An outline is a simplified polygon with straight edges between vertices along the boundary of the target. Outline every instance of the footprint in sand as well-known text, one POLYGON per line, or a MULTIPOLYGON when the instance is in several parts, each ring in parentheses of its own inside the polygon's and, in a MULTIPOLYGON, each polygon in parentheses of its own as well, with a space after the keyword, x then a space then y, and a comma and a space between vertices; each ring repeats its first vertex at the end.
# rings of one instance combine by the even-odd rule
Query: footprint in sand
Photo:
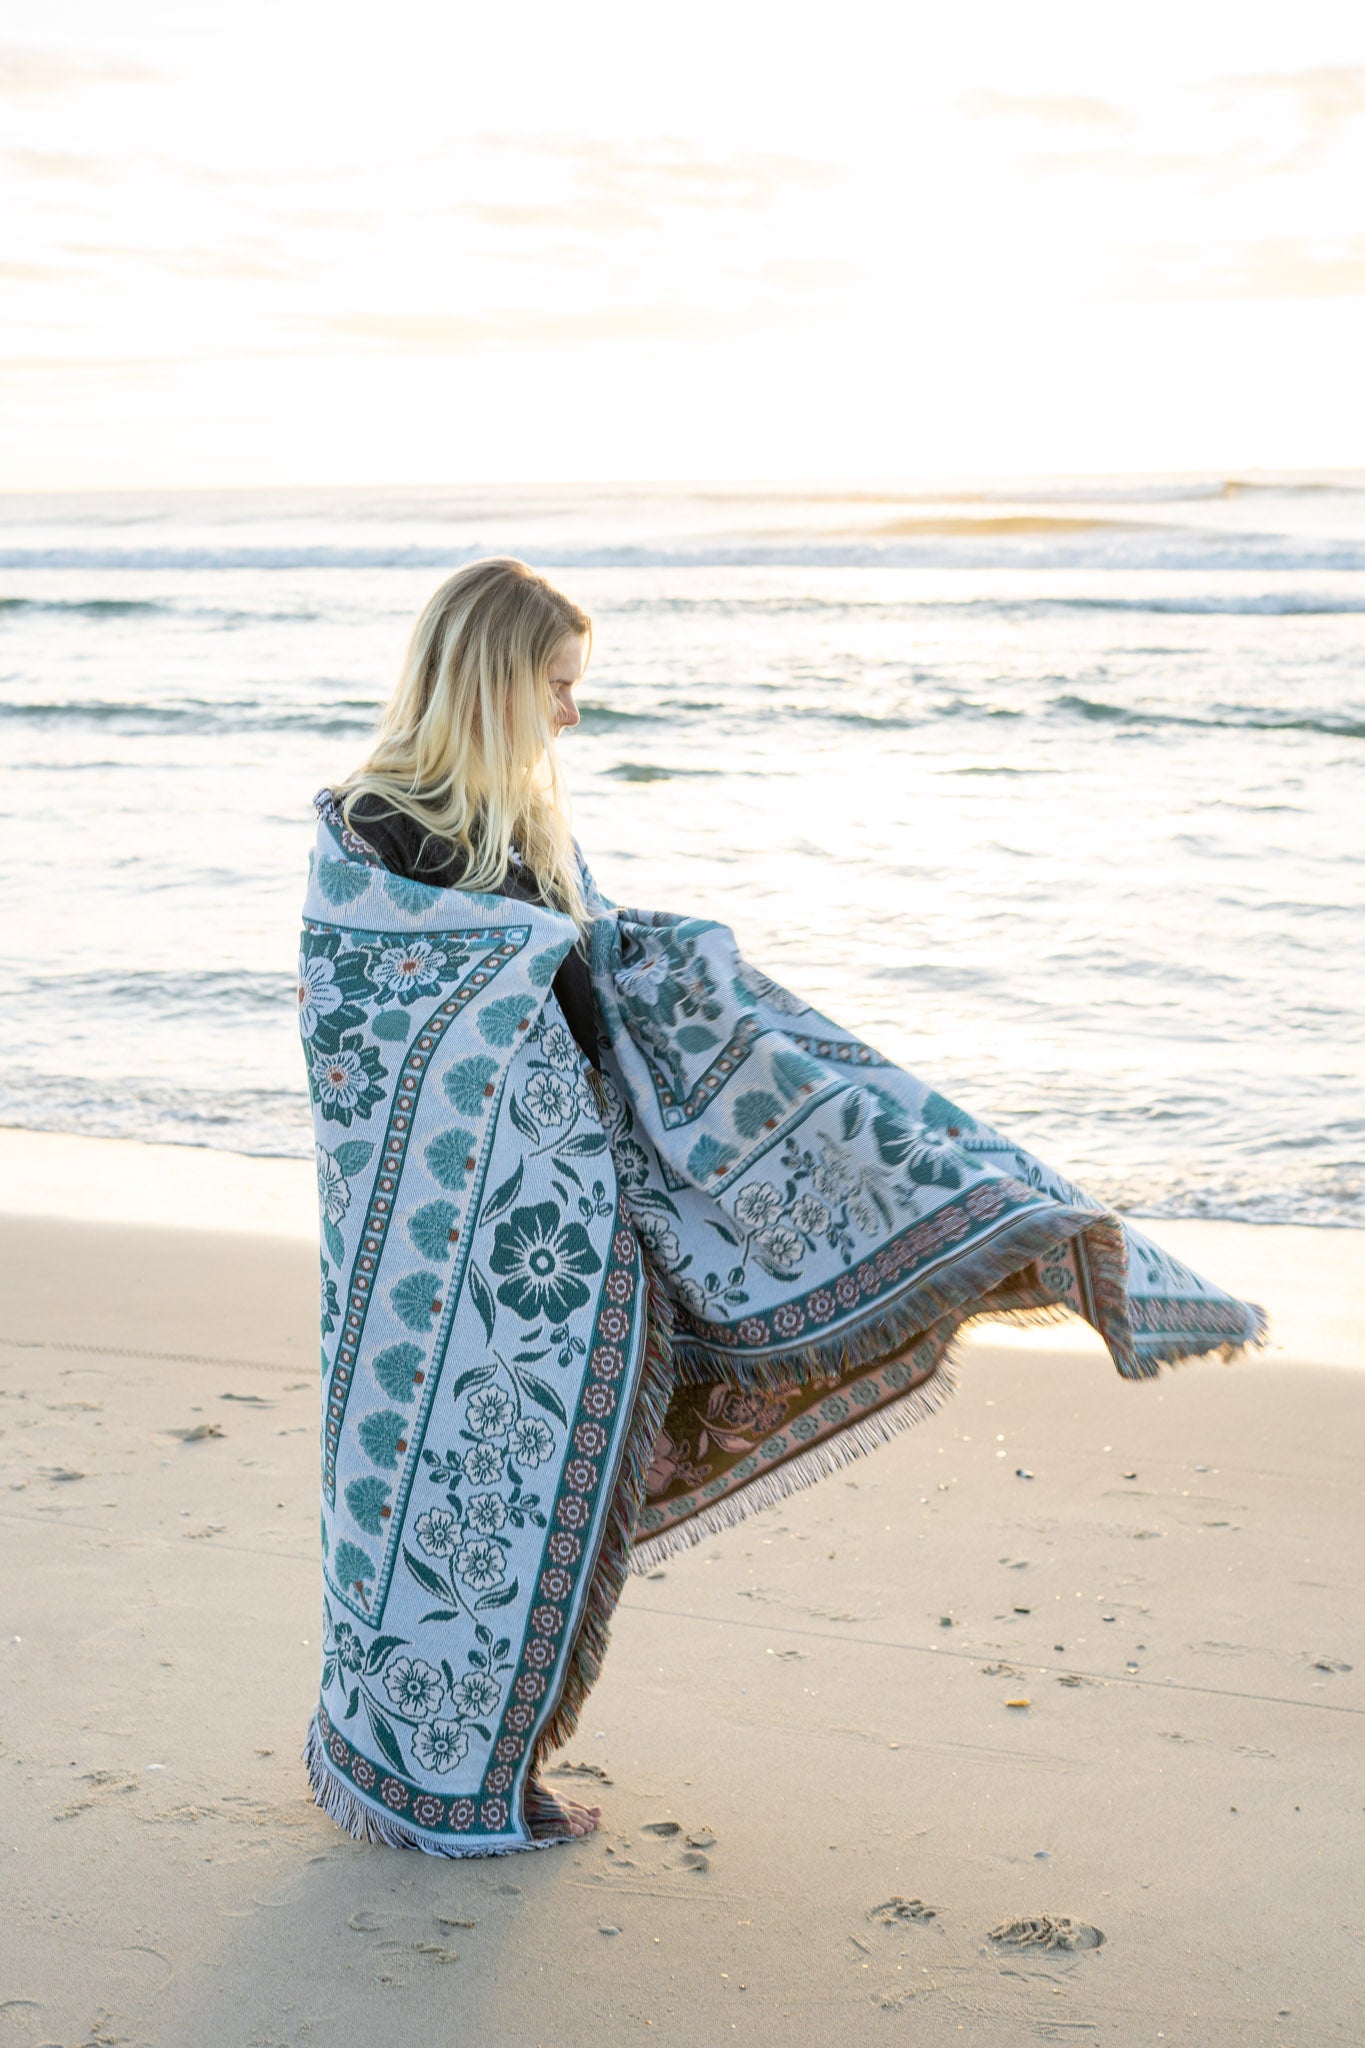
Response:
POLYGON ((928 1907, 920 1899, 908 1899, 896 1896, 885 1902, 869 1909, 866 1917, 874 1923, 889 1927, 904 1922, 928 1923, 937 1917, 936 1909, 928 1907))
POLYGON ((1032 1918, 1018 1918, 1001 1923, 989 1931, 989 1939, 1001 1946, 1020 1949, 1033 1948, 1071 1952, 1096 1948, 1106 1941, 1105 1933, 1090 1924, 1076 1921, 1067 1916, 1045 1915, 1032 1918))
POLYGON ((681 1824, 673 1820, 663 1820, 658 1822, 643 1824, 641 1832, 663 1837, 672 1837, 682 1832, 681 1824))
POLYGON ((593 1763, 583 1762, 567 1762, 550 1767, 549 1775, 561 1775, 591 1777, 610 1787, 614 1782, 602 1767, 593 1763))

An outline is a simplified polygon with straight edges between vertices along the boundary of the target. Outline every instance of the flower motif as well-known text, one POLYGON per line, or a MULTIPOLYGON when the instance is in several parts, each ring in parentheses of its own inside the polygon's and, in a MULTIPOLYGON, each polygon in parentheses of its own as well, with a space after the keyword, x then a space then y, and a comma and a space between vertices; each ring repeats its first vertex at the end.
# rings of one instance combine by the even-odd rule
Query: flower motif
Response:
POLYGON ((642 1146, 633 1139, 620 1137, 613 1148, 613 1159, 620 1185, 624 1188, 643 1187, 648 1179, 648 1158, 642 1146))
POLYGON ((541 1036, 540 1049, 546 1060, 554 1067, 562 1072, 570 1072, 576 1069, 578 1062, 577 1052, 571 1036, 563 1025, 556 1023, 548 1026, 541 1036))
POLYGON ((486 1439, 497 1437, 506 1431, 514 1418, 514 1405, 508 1394, 501 1389, 491 1386, 478 1389, 469 1398, 466 1411, 467 1425, 474 1435, 486 1439))
POLYGON ((348 1622, 337 1623, 334 1634, 334 1644, 339 1667, 344 1671, 358 1672, 362 1667, 364 1660, 364 1649, 357 1634, 348 1622))
POLYGON ((673 1280, 672 1285, 683 1308, 696 1316, 704 1316, 707 1306, 706 1290, 696 1281, 686 1276, 673 1280))
POLYGON ((482 1673, 469 1673, 457 1682, 452 1692, 452 1703, 459 1714, 478 1718, 489 1716, 495 1711, 501 1696, 501 1689, 491 1677, 482 1673))
POLYGON ((456 1568, 462 1581, 477 1591, 487 1590, 501 1583, 505 1577, 506 1561, 502 1550, 494 1541, 484 1538, 476 1538, 464 1544, 456 1555, 456 1568))
POLYGON ((800 1197, 789 1213, 789 1220, 795 1229, 812 1236, 820 1236, 829 1228, 830 1214, 824 1203, 811 1194, 805 1194, 800 1197))
POLYGON ((447 960, 445 952, 423 939, 414 939, 404 945, 384 947, 372 965, 371 972, 376 982, 402 999, 417 995, 422 989, 438 985, 447 960))
POLYGON ((506 1505, 499 1494, 490 1491, 471 1495, 465 1516, 467 1528, 481 1536, 493 1535, 504 1526, 507 1516, 506 1505))
POLYGON ((546 1202, 514 1209, 509 1220, 496 1225, 494 1249, 489 1260, 490 1269, 503 1278, 497 1297, 527 1322, 545 1316, 556 1324, 587 1303, 590 1293, 583 1276, 598 1272, 602 1263, 581 1223, 562 1223, 556 1203, 546 1202))
POLYGON ((416 1719, 423 1719, 435 1713, 440 1707, 445 1689, 441 1673, 421 1658, 400 1655, 392 1661, 384 1677, 385 1690, 396 1708, 416 1719))
POLYGON ((460 1538, 459 1524, 455 1515, 447 1509, 432 1508, 419 1515, 414 1526, 414 1532, 418 1545, 429 1556, 444 1558, 453 1555, 460 1538))
POLYGON ((813 1176, 815 1188, 827 1201, 838 1203, 849 1193, 853 1185, 852 1177, 837 1157, 828 1149, 821 1164, 816 1168, 813 1176))
POLYGON ((755 1248, 763 1264, 769 1268, 788 1269, 799 1264, 805 1253, 804 1242, 797 1233, 783 1224, 777 1223, 762 1231, 755 1240, 755 1248))
POLYGON ((312 1090, 325 1118, 349 1124, 355 1114, 367 1115, 383 1094, 382 1082, 387 1077, 377 1050, 362 1043, 361 1033, 345 1034, 336 1050, 314 1052, 310 1075, 312 1090))
POLYGON ((538 1417, 528 1417, 517 1422, 510 1432, 509 1453, 518 1464, 532 1468, 538 1467, 548 1461, 554 1451, 554 1439, 548 1425, 538 1417))
POLYGON ((456 1768, 467 1752, 469 1739, 466 1731, 454 1721, 431 1721, 418 1729, 413 1738, 412 1746, 414 1755, 425 1768, 437 1774, 444 1774, 456 1768))
POLYGON ((666 1219, 651 1211, 632 1212, 633 1224, 642 1242, 662 1265, 671 1266, 679 1264, 682 1258, 682 1249, 676 1233, 666 1219))
POLYGON ((734 1209, 735 1217, 746 1230, 759 1230, 775 1221, 783 1206, 781 1194, 773 1184, 768 1182, 756 1182, 744 1187, 735 1200, 734 1209))
POLYGON ((471 1447, 464 1457, 463 1468, 466 1478, 472 1485, 493 1485, 502 1478, 504 1466, 503 1452, 492 1443, 482 1442, 471 1447))
POLYGON ((557 1126, 569 1122, 574 1115, 575 1093, 569 1083, 558 1074, 539 1070, 529 1080, 523 1094, 523 1102, 528 1110, 542 1126, 557 1126))
POLYGON ((306 1038, 312 1035, 320 1017, 328 1015, 340 1007, 344 999, 342 990, 338 987, 332 960, 324 956, 316 956, 308 959, 300 958, 297 988, 298 1017, 300 1032, 306 1038))
POLYGON ((320 1204, 328 1221, 338 1223, 348 1208, 350 1199, 350 1186, 335 1157, 320 1145, 315 1145, 316 1165, 320 1204))

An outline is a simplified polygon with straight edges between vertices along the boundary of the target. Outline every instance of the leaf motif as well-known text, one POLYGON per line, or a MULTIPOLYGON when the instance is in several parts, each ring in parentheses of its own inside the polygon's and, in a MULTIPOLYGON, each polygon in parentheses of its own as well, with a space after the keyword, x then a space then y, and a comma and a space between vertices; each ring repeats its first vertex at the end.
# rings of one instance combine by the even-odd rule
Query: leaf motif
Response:
POLYGON ((408 1224, 409 1234, 414 1244, 424 1257, 437 1261, 444 1261, 450 1257, 452 1243, 450 1233, 459 1212, 454 1204, 447 1201, 437 1200, 423 1205, 414 1212, 408 1224))
POLYGON ((383 1525, 382 1510, 389 1500, 391 1488, 377 1477, 369 1476, 351 1481, 344 1491, 347 1504, 358 1526, 373 1535, 380 1535, 383 1525))
POLYGON ((519 1596, 519 1582, 515 1577, 508 1585, 484 1596, 475 1603, 478 1610, 483 1611, 508 1605, 519 1596))
POLYGON ((485 1329, 487 1338, 491 1341, 496 1319, 496 1308, 489 1284, 476 1264, 471 1263, 469 1274, 470 1293, 485 1329))
POLYGON ((334 1562, 334 1569, 338 1583, 349 1588, 357 1584, 363 1584, 374 1580, 376 1570, 373 1560, 358 1546, 348 1540, 337 1544, 334 1562))
POLYGON ((400 1042, 406 1039, 411 1027, 411 1020, 407 1012, 401 1008, 380 1011, 373 1019, 371 1028, 375 1037, 383 1041, 400 1042))
POLYGON ((397 906, 409 915, 421 915, 435 902, 440 892, 436 887, 418 882, 410 878, 390 875, 384 881, 385 891, 397 906))
POLYGON ((684 1051, 690 1053, 697 1053, 715 1046, 719 1041, 717 1035, 705 1026, 695 1023, 689 1023, 679 1028, 674 1034, 677 1045, 684 1051))
POLYGON ((414 1374, 421 1368, 424 1354, 417 1346, 409 1343, 400 1343, 387 1347, 375 1356, 372 1367, 376 1379, 383 1390, 392 1400, 410 1402, 415 1398, 414 1374))
POLYGON ((325 1218, 323 1226, 324 1239, 332 1259, 340 1266, 344 1260, 344 1242, 337 1224, 329 1218, 325 1218))
POLYGON ((350 1138, 335 1147, 334 1157, 343 1175, 350 1177, 360 1171, 368 1162, 374 1151, 373 1142, 350 1138))
POLYGON ((479 1221, 481 1226, 510 1207, 519 1193, 523 1179, 524 1163, 519 1160, 513 1173, 489 1196, 482 1209, 479 1221))
POLYGON ((405 1770, 406 1766, 392 1726, 366 1695, 365 1703, 370 1724, 375 1738, 390 1763, 400 1772, 405 1770))
POLYGON ((863 1124, 866 1106, 865 1098, 858 1091, 846 1096, 841 1109, 841 1127, 842 1135, 845 1140, 851 1140, 857 1135, 863 1124))
POLYGON ((453 1128, 439 1133, 425 1148, 424 1158, 429 1169, 440 1185, 451 1191, 463 1189, 469 1169, 467 1161, 477 1155, 477 1143, 474 1133, 464 1128, 453 1128))
POLYGON ((759 1136, 767 1122, 781 1114, 782 1106, 777 1097, 764 1090, 750 1090, 740 1095, 733 1105, 732 1116, 736 1130, 747 1139, 759 1136))
POLYGON ((565 1140, 563 1144, 555 1148, 556 1161, 563 1156, 582 1157, 599 1154, 607 1148, 607 1137, 603 1131, 591 1131, 578 1134, 565 1140))
POLYGON ((323 859, 318 863, 317 879, 323 894, 332 905, 342 906, 352 903, 367 892, 370 886, 371 872, 366 865, 343 860, 323 859))
POLYGON ((430 1567, 416 1557, 407 1546, 403 1546, 403 1555, 409 1571, 419 1585, 429 1592, 441 1598, 449 1598, 450 1589, 448 1584, 430 1567))
POLYGON ((359 1701, 359 1685, 353 1687, 343 1717, 346 1721, 353 1718, 358 1709, 359 1701))
POLYGON ((373 1675, 380 1670, 393 1649, 400 1647, 404 1644, 405 1639, 395 1635, 381 1635, 371 1644, 366 1656, 365 1671, 367 1676, 373 1675))
POLYGON ((550 985, 561 961, 565 958, 568 946, 548 948, 531 957, 527 964, 527 974, 534 987, 543 988, 550 985))
POLYGON ((440 1300, 443 1283, 440 1274, 424 1269, 403 1275, 390 1291, 390 1299, 396 1315, 410 1329, 420 1332, 429 1330, 435 1314, 439 1312, 435 1305, 440 1300))
POLYGON ((502 997, 487 1004, 476 1013, 475 1022, 485 1041, 499 1048, 509 1048, 516 1039, 520 1025, 536 1007, 536 999, 528 994, 502 997))
POLYGON ((522 1368, 516 1375, 519 1383, 531 1399, 567 1426, 567 1417, 563 1405, 554 1389, 545 1382, 522 1368))
MULTIPOLYGON (((452 1621, 462 1619, 459 1611, 446 1608, 439 1608, 428 1612, 421 1617, 422 1623, 452 1621)), ((452 1685, 454 1680, 448 1680, 452 1685)), ((443 1669, 447 1668, 443 1662, 443 1669)))
POLYGON ((396 1468, 399 1461, 399 1444, 405 1441, 408 1425, 406 1419, 393 1409, 376 1411, 361 1420, 357 1433, 361 1446, 375 1464, 388 1469, 396 1468))
POLYGON ((468 1388, 485 1382, 494 1376, 496 1369, 495 1365, 489 1364, 469 1369, 458 1377, 449 1391, 449 1397, 453 1402, 468 1388))
POLYGON ((512 1123, 521 1134, 534 1143, 540 1136, 540 1127, 524 1109, 514 1095, 510 1101, 510 1114, 512 1123))

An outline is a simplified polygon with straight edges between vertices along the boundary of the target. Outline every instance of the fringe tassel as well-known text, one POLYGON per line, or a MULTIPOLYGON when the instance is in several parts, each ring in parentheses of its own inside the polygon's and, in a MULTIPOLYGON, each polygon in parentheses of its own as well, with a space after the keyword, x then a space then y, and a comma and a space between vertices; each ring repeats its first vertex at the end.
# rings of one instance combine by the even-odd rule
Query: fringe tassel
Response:
POLYGON ((892 1439, 936 1411, 956 1389, 957 1328, 944 1339, 939 1359, 928 1378, 888 1405, 848 1425, 828 1439, 801 1452, 727 1496, 634 1546, 630 1559, 631 1572, 645 1572, 710 1535, 736 1526, 753 1514, 807 1488, 892 1439))
MULTIPOLYGON (((718 1346, 687 1334, 687 1319, 674 1337, 673 1352, 679 1383, 698 1384, 721 1381, 734 1385, 775 1390, 835 1377, 890 1356, 946 1318, 958 1320, 995 1287, 1060 1242, 1089 1231, 1101 1220, 1097 1212, 1070 1209, 1023 1216, 997 1237, 969 1254, 947 1255, 944 1278, 922 1281, 852 1329, 810 1343, 776 1350, 762 1360, 737 1361, 718 1346)), ((1118 1292, 1120 1307, 1124 1297, 1121 1277, 1118 1292)))
POLYGON ((348 1834, 358 1841, 394 1848, 409 1849, 453 1859, 508 1854, 551 1846, 558 1837, 551 1836, 476 1846, 461 1846, 459 1839, 443 1838, 414 1828, 379 1812, 333 1772, 315 1716, 310 1721, 302 1754, 315 1804, 348 1834))
POLYGON ((607 1515, 604 1535, 579 1628, 570 1650, 560 1697, 535 1746, 532 1777, 547 1755, 564 1744, 574 1732, 586 1697, 598 1678, 608 1645, 611 1619, 631 1567, 631 1534, 644 1499, 646 1479, 674 1387, 671 1345, 673 1318, 671 1306, 652 1267, 646 1258, 647 1296, 645 1357, 620 1468, 607 1515))
POLYGON ((752 1360, 739 1360, 707 1340, 689 1334, 686 1314, 672 1344, 677 1383, 699 1385, 717 1383, 779 1391, 794 1384, 835 1383, 851 1371, 893 1354, 951 1315, 957 1323, 990 1319, 1018 1322, 1066 1320, 1072 1312, 1065 1307, 994 1309, 982 1298, 1058 1244, 1079 1238, 1078 1255, 1094 1308, 1093 1323, 1120 1375, 1133 1381, 1157 1377, 1162 1367, 1215 1353, 1225 1359, 1267 1342, 1267 1320, 1261 1308, 1245 1303, 1250 1328, 1240 1340, 1209 1334, 1203 1341, 1136 1337, 1128 1315, 1127 1254, 1122 1223, 1116 1215, 1071 1209, 1026 1217, 970 1255, 949 1258, 944 1279, 923 1281, 854 1329, 752 1360))

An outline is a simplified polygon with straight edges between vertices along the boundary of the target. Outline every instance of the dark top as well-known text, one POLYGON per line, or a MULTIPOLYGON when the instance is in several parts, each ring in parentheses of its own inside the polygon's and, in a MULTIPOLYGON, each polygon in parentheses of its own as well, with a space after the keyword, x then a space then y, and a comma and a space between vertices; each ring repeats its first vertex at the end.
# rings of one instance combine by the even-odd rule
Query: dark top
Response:
MULTIPOLYGON (((350 808, 350 820, 391 872, 437 887, 457 887, 464 868, 463 858, 449 842, 427 837, 424 828, 406 812, 390 809, 380 797, 365 791, 350 808)), ((598 1031, 588 968, 577 946, 564 957, 551 984, 572 1035, 594 1068, 598 1065, 598 1031)), ((544 900, 526 868, 512 866, 498 892, 512 900, 544 905, 544 900)))

